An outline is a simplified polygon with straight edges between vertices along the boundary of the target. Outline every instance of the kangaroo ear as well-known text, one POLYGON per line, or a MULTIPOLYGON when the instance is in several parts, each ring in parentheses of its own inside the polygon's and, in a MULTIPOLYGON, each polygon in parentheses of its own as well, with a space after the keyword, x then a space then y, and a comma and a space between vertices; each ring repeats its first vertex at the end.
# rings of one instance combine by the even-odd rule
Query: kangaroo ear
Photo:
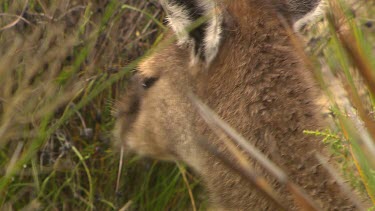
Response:
POLYGON ((222 35, 222 24, 223 20, 221 11, 217 2, 213 0, 159 0, 166 11, 167 15, 167 19, 171 28, 172 28, 176 35, 178 40, 178 45, 183 46, 189 46, 192 50, 192 55, 191 62, 193 65, 199 62, 203 62, 208 66, 215 57, 219 48, 222 35), (196 24, 201 20, 205 20, 204 23, 197 26, 190 30, 194 24, 196 24))
POLYGON ((328 0, 288 0, 289 10, 293 16, 294 23, 293 26, 294 30, 298 32, 299 31, 307 24, 314 21, 323 16, 328 5, 328 0))

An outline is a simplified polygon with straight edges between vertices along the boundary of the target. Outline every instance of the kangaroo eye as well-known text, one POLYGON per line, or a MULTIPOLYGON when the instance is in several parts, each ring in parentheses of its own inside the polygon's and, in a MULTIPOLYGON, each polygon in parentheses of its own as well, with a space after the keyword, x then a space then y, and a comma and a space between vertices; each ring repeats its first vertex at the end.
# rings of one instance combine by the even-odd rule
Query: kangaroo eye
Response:
POLYGON ((146 89, 150 88, 150 87, 159 79, 155 77, 151 77, 149 78, 145 78, 142 84, 142 86, 146 89))

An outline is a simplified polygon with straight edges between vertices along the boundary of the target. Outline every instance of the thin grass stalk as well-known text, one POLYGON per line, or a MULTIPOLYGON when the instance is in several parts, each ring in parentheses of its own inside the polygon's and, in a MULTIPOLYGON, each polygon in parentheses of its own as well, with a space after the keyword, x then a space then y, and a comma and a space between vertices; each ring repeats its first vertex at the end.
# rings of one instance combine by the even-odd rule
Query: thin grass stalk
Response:
POLYGON ((288 210, 280 198, 270 186, 264 178, 256 174, 253 170, 251 166, 245 166, 241 163, 235 163, 232 161, 215 147, 206 140, 203 139, 198 140, 198 145, 203 149, 218 158, 226 166, 235 172, 236 172, 243 178, 248 181, 266 198, 270 201, 277 207, 281 210, 288 210))
POLYGON ((191 188, 189 184, 189 182, 186 176, 186 170, 180 163, 176 163, 177 167, 178 165, 179 171, 180 171, 183 178, 183 179, 188 191, 191 203, 193 211, 197 211, 196 205, 193 193, 191 188))
POLYGON ((267 171, 273 175, 279 183, 283 185, 289 189, 297 204, 298 204, 305 210, 320 210, 314 201, 305 194, 304 191, 288 179, 287 173, 285 173, 262 153, 248 141, 226 123, 222 120, 217 115, 192 93, 188 94, 190 100, 196 108, 201 116, 210 127, 219 129, 231 138, 234 142, 240 146, 246 151, 249 156, 258 161, 261 166, 267 171))
MULTIPOLYGON (((340 115, 339 118, 344 133, 351 144, 351 152, 357 168, 368 193, 374 204, 375 204, 375 177, 374 173, 375 165, 375 160, 373 159, 375 155, 375 146, 374 142, 375 130, 375 124, 373 120, 369 118, 364 109, 356 91, 357 90, 346 89, 349 94, 353 96, 352 101, 357 108, 359 116, 361 117, 366 128, 363 127, 360 119, 353 119, 349 120, 340 115)), ((352 63, 365 80, 371 92, 375 91, 374 81, 375 81, 371 64, 364 52, 363 46, 356 35, 360 33, 354 22, 348 18, 344 11, 343 2, 336 0, 330 2, 332 12, 327 15, 330 24, 334 29, 333 35, 336 36, 339 41, 338 45, 342 45, 345 51, 352 63)), ((356 116, 352 108, 345 108, 347 113, 348 111, 350 116, 356 116)))
MULTIPOLYGON (((350 60, 365 81, 367 86, 373 94, 375 92, 375 77, 373 73, 374 71, 370 61, 368 57, 365 53, 362 46, 359 41, 354 34, 355 32, 359 30, 354 21, 349 19, 342 9, 343 7, 341 3, 336 0, 331 2, 331 9, 332 13, 328 13, 327 18, 331 26, 333 26, 335 30, 335 34, 344 48, 346 53, 349 57, 350 60)), ((371 134, 375 135, 375 122, 371 119, 369 117, 365 111, 356 90, 350 94, 354 99, 352 101, 357 109, 359 114, 361 118, 364 122, 371 134)))
MULTIPOLYGON (((280 208, 285 209, 285 205, 282 201, 280 197, 272 187, 268 183, 265 178, 260 175, 256 173, 251 164, 245 155, 240 150, 227 136, 220 128, 210 127, 221 140, 227 148, 232 156, 233 155, 238 162, 239 166, 240 167, 235 170, 246 177, 244 178, 250 179, 255 186, 263 192, 267 197, 272 199, 277 206, 281 206, 280 208)), ((225 159, 224 155, 219 154, 217 151, 215 153, 211 148, 211 152, 214 152, 218 157, 222 157, 221 160, 225 159)), ((230 159, 226 159, 226 162, 229 166, 231 163, 230 159)), ((237 164, 232 163, 233 166, 237 164)), ((213 148, 213 146, 210 147, 213 148)))
POLYGON ((370 156, 369 158, 363 150, 363 145, 361 145, 361 137, 353 123, 349 120, 342 117, 338 117, 343 127, 342 129, 347 135, 347 139, 350 140, 351 146, 351 153, 356 165, 358 172, 359 172, 368 194, 370 197, 375 206, 375 173, 372 166, 371 161, 372 161, 370 156))
POLYGON ((366 211, 366 210, 362 203, 360 203, 360 199, 358 198, 356 194, 352 194, 352 192, 351 188, 347 185, 346 184, 344 180, 328 162, 328 160, 318 153, 315 154, 315 155, 318 160, 321 164, 330 174, 339 185, 341 189, 346 195, 351 196, 349 198, 359 211, 366 211))

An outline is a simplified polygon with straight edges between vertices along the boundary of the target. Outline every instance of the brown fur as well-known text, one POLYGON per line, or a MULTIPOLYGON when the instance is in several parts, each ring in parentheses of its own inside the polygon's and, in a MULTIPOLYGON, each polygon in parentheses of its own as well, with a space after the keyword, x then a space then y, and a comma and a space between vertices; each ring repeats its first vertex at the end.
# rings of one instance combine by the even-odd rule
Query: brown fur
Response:
MULTIPOLYGON (((227 151, 199 115, 185 94, 191 90, 223 119, 254 144, 274 162, 287 172, 291 179, 300 186, 325 210, 354 210, 350 200, 341 194, 338 186, 313 156, 314 152, 324 153, 324 147, 316 137, 303 135, 303 129, 314 130, 320 129, 325 125, 320 114, 319 107, 314 103, 318 93, 310 72, 298 56, 280 20, 276 18, 271 5, 254 0, 234 0, 224 6, 228 15, 225 28, 225 34, 219 53, 208 69, 189 66, 190 50, 177 47, 174 43, 155 53, 144 61, 140 66, 137 78, 129 87, 127 94, 118 106, 119 113, 116 125, 115 135, 120 142, 138 153, 160 159, 182 161, 189 165, 202 179, 209 193, 213 210, 276 210, 273 204, 268 201, 246 181, 200 147, 196 142, 204 138, 218 146, 230 157, 227 151), (148 88, 142 87, 142 80, 150 77, 158 77, 157 81, 148 88)), ((289 193, 285 190, 254 161, 254 170, 265 175, 274 188, 278 189, 290 209, 297 209, 289 193)))

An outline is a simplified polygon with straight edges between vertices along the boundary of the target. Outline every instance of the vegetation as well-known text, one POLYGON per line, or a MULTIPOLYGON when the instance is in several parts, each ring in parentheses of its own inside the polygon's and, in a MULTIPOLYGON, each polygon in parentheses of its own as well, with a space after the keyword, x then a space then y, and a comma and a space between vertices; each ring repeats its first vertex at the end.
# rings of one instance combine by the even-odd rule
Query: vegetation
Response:
MULTIPOLYGON (((127 80, 142 55, 160 40, 164 31, 162 10, 157 1, 117 0, 85 1, 81 0, 71 1, 26 0, 22 1, 2 0, 0 4, 0 199, 0 210, 129 210, 164 210, 188 208, 194 206, 201 210, 205 209, 204 198, 198 193, 201 189, 196 178, 186 171, 184 166, 159 162, 125 154, 111 146, 111 132, 114 121, 111 111, 116 100, 123 90, 127 80)), ((339 162, 345 180, 375 201, 375 128, 374 124, 375 88, 375 25, 375 4, 370 1, 352 1, 349 8, 333 0, 326 21, 315 25, 308 30, 305 37, 309 42, 308 49, 312 57, 308 60, 316 72, 317 79, 325 90, 331 103, 331 112, 335 117, 336 129, 324 131, 309 131, 306 127, 306 133, 322 136, 339 162)))
MULTIPOLYGON (((154 161, 141 160, 137 157, 127 157, 120 167, 120 153, 115 152, 110 143, 113 120, 111 113, 115 100, 126 84, 127 78, 135 67, 137 59, 161 36, 163 15, 160 7, 155 2, 143 1, 128 1, 124 2, 108 0, 106 1, 67 1, 1 1, 0 31, 0 120, 0 204, 1 210, 18 210, 22 208, 50 210, 82 210, 95 208, 99 210, 114 210, 130 203, 139 210, 162 209, 169 207, 187 206, 190 202, 181 172, 172 164, 160 164, 154 161)), ((195 188, 197 182, 187 175, 190 185, 195 188)))
POLYGON ((341 1, 336 0, 330 2, 330 9, 327 15, 325 31, 318 30, 320 34, 328 34, 316 44, 315 54, 320 61, 320 65, 317 78, 319 79, 329 98, 331 111, 334 117, 334 122, 336 126, 336 130, 324 134, 325 138, 323 141, 329 144, 334 154, 338 159, 341 164, 342 172, 345 178, 353 186, 357 189, 367 193, 375 205, 375 164, 374 155, 375 151, 374 130, 374 84, 374 73, 375 67, 374 46, 373 42, 374 36, 371 15, 373 15, 375 10, 373 2, 354 1, 344 3, 341 1))

